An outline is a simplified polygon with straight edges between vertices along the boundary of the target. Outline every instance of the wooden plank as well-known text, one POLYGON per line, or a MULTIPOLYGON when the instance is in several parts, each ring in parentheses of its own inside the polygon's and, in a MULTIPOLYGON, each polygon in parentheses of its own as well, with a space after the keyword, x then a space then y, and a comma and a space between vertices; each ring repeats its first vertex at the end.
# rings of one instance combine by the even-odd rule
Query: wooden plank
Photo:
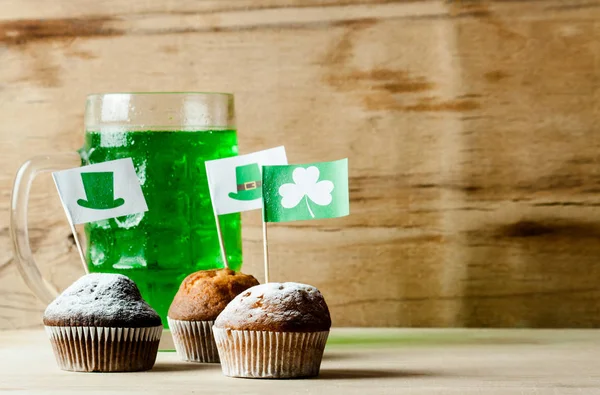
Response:
MULTIPOLYGON (((343 219, 274 225, 271 233, 272 279, 311 282, 326 294, 336 326, 598 326, 598 245, 596 184, 598 107, 599 5, 595 1, 454 2, 432 1, 282 1, 82 2, 26 0, 0 3, 0 106, 4 172, 0 173, 1 211, 6 214, 12 178, 20 162, 37 153, 74 150, 81 144, 82 106, 86 93, 102 91, 207 90, 236 92, 241 152, 284 143, 294 163, 350 157, 352 216, 343 219)), ((53 281, 64 287, 80 275, 77 256, 50 179, 46 177, 34 186, 30 217, 36 255, 53 281)), ((43 307, 30 295, 12 265, 0 270, 0 329, 38 325, 43 307)), ((259 213, 244 214, 245 271, 262 276, 259 213)), ((7 214, 0 216, 0 264, 11 261, 7 214)))
POLYGON ((27 19, 50 18, 55 19, 105 15, 115 16, 119 19, 160 16, 164 17, 239 12, 250 12, 263 11, 279 13, 291 11, 298 12, 317 10, 328 13, 330 8, 333 14, 341 15, 350 8, 357 7, 364 9, 370 9, 379 5, 403 5, 396 10, 404 10, 409 16, 415 6, 421 9, 429 7, 438 1, 406 0, 257 0, 206 0, 202 1, 184 0, 173 2, 151 1, 143 1, 121 2, 117 0, 109 0, 101 2, 96 2, 92 0, 79 0, 75 3, 71 2, 56 2, 50 3, 43 0, 5 0, 1 5, 0 19, 27 19))
POLYGON ((191 393, 198 390, 198 382, 202 383, 202 390, 211 393, 232 393, 247 394, 266 393, 393 394, 403 393, 416 394, 518 395, 525 394, 594 394, 600 392, 600 376, 595 364, 600 347, 598 331, 505 331, 454 330, 432 331, 412 330, 372 331, 364 329, 360 331, 336 330, 332 332, 324 356, 319 377, 300 380, 244 380, 224 377, 218 364, 197 364, 178 361, 175 353, 159 353, 154 370, 142 373, 104 374, 85 374, 60 371, 56 366, 50 345, 43 331, 7 331, 0 333, 0 391, 23 391, 29 394, 69 392, 107 394, 134 393, 138 394, 191 393), (383 336, 387 336, 388 342, 372 343, 383 336))
POLYGON ((473 208, 467 213, 452 218, 461 254, 465 280, 463 290, 464 300, 457 321, 468 326, 561 326, 594 327, 598 325, 597 315, 600 311, 595 301, 600 295, 597 285, 600 273, 597 263, 600 252, 597 246, 598 191, 597 167, 600 139, 596 129, 600 116, 597 99, 599 92, 597 3, 581 3, 581 7, 560 5, 546 7, 555 17, 545 19, 515 18, 511 15, 487 15, 471 23, 459 22, 457 55, 460 59, 463 72, 470 77, 464 80, 464 87, 481 102, 481 109, 464 119, 461 154, 463 160, 452 175, 453 182, 464 185, 462 200, 473 208))

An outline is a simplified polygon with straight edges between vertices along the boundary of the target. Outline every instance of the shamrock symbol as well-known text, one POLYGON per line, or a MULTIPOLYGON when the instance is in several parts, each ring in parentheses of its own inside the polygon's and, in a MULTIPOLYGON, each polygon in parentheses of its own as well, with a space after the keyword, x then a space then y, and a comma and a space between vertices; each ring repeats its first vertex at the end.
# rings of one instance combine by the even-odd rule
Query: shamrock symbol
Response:
POLYGON ((304 197, 310 215, 314 218, 315 216, 310 207, 308 198, 314 203, 321 206, 328 206, 332 201, 332 197, 331 193, 334 188, 334 184, 328 180, 318 181, 319 177, 319 169, 313 165, 307 168, 297 168, 293 171, 292 176, 294 183, 289 183, 281 185, 278 191, 282 198, 281 205, 288 209, 296 207, 304 197))

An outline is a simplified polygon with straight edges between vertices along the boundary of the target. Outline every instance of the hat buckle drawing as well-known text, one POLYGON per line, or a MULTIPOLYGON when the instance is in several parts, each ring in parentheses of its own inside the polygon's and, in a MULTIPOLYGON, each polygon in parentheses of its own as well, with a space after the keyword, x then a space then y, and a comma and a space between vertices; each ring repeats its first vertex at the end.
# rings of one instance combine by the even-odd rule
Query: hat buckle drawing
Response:
POLYGON ((231 198, 236 200, 247 201, 258 199, 262 196, 262 183, 260 170, 257 163, 250 164, 236 167, 236 178, 237 192, 231 192, 227 195, 231 198))

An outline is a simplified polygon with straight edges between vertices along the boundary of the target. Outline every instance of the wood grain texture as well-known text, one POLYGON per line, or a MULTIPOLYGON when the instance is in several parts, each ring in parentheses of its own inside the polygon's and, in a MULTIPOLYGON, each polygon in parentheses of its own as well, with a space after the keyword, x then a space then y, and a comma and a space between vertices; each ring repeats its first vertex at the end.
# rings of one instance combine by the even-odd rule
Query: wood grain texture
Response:
POLYGON ((248 380, 223 377, 219 364, 198 364, 179 361, 175 353, 159 352, 155 367, 149 372, 114 374, 86 374, 61 371, 57 368, 50 344, 42 330, 5 331, 0 333, 0 392, 20 391, 29 394, 67 393, 118 394, 194 394, 200 391, 213 394, 337 394, 351 395, 355 394, 468 395, 536 395, 540 394, 577 395, 596 394, 600 392, 600 375, 597 368, 597 356, 600 349, 598 332, 579 330, 410 330, 390 329, 386 331, 369 329, 351 330, 342 328, 332 331, 323 358, 320 374, 317 378, 298 380, 248 380))
MULTIPOLYGON (((0 2, 0 138, 4 168, 1 174, 0 264, 11 260, 7 227, 8 196, 18 164, 37 153, 73 150, 82 144, 82 105, 88 92, 185 90, 230 91, 236 94, 240 147, 242 153, 284 143, 294 163, 350 157, 351 216, 342 219, 273 225, 269 233, 273 280, 309 282, 322 290, 331 307, 334 326, 478 326, 593 327, 600 325, 600 276, 598 147, 600 59, 600 1, 245 1, 67 1, 17 0, 0 2)), ((77 256, 50 179, 46 176, 34 185, 30 214, 34 249, 48 277, 63 287, 80 275, 77 256)), ((0 329, 39 325, 42 307, 23 285, 13 264, 0 269, 0 329)), ((262 249, 259 213, 244 213, 245 271, 261 276, 262 249)))

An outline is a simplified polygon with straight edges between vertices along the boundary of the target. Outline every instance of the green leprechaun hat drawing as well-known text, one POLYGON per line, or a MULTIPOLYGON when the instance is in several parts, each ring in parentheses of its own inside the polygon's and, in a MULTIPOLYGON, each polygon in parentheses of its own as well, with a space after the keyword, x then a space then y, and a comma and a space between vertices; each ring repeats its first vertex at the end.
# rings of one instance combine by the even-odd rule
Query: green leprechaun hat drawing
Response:
POLYGON ((84 189, 88 200, 80 199, 77 200, 77 204, 86 208, 100 210, 116 208, 124 204, 124 199, 120 198, 114 199, 114 191, 113 172, 93 172, 89 173, 81 173, 84 189))
POLYGON ((257 199, 262 196, 262 183, 260 170, 257 163, 254 163, 237 167, 236 168, 236 175, 237 193, 231 192, 229 193, 229 197, 236 200, 248 201, 257 199))

